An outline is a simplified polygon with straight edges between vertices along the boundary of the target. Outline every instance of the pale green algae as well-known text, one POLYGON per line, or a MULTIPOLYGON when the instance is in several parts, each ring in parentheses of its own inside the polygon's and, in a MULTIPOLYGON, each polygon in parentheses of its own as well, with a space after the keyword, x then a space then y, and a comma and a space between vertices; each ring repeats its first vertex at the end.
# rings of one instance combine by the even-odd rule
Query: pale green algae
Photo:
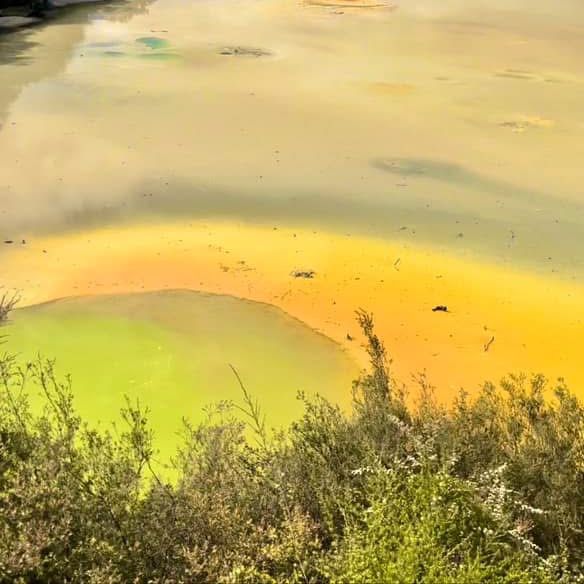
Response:
MULTIPOLYGON (((296 418, 302 411, 297 392, 320 393, 336 401, 342 401, 350 395, 350 383, 357 371, 349 357, 333 342, 273 307, 225 296, 176 291, 133 295, 74 298, 17 310, 8 331, 8 350, 16 353, 22 363, 42 356, 56 359, 58 373, 63 376, 71 373, 76 407, 85 420, 107 426, 114 421, 120 421, 119 412, 125 403, 125 396, 149 408, 149 417, 156 436, 156 444, 164 460, 176 450, 182 417, 198 422, 204 415, 203 407, 222 400, 233 400, 241 403, 242 393, 230 365, 236 368, 249 390, 266 411, 268 426, 282 426, 296 418)), ((38 392, 32 396, 34 404, 39 401, 38 392)))

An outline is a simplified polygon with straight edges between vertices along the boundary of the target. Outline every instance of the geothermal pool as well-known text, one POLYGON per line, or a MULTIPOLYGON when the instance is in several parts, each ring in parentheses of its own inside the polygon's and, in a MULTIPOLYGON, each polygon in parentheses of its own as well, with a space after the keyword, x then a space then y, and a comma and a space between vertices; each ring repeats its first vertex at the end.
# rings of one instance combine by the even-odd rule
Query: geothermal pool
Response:
MULTIPOLYGON (((348 404, 350 392, 339 400, 339 388, 349 389, 351 379, 358 374, 353 360, 332 341, 276 308, 226 296, 184 291, 165 291, 138 294, 89 296, 58 300, 17 310, 7 331, 10 347, 24 361, 34 361, 39 354, 56 360, 59 370, 71 376, 76 408, 85 420, 101 423, 103 428, 116 421, 127 400, 149 410, 147 416, 156 437, 156 446, 165 458, 172 456, 184 432, 183 418, 191 422, 203 419, 227 401, 243 405, 243 395, 232 366, 262 410, 268 428, 283 426, 302 415, 303 408, 299 393, 309 396, 317 393, 343 406, 348 404)), ((37 391, 33 391, 32 404, 38 405, 37 391)))
MULTIPOLYGON (((179 334, 167 322, 191 324, 191 338, 168 342, 188 364, 184 346, 204 357, 214 330, 229 345, 278 420, 289 407, 270 394, 282 371, 296 371, 281 389, 288 397, 305 386, 342 402, 350 392, 350 379, 365 360, 353 312, 360 307, 375 313, 378 330, 393 358, 396 377, 405 382, 424 370, 442 399, 513 371, 541 372, 553 379, 562 375, 577 394, 583 395, 584 273, 584 59, 584 6, 580 1, 468 0, 327 1, 255 0, 158 0, 151 2, 115 2, 69 9, 46 25, 0 37, 0 240, 0 286, 22 290, 24 307, 71 296, 76 318, 27 308, 17 315, 9 332, 18 351, 54 351, 67 371, 67 345, 83 339, 99 353, 106 326, 134 344, 132 363, 151 354, 139 343, 157 343, 148 314, 127 301, 149 291, 186 290, 198 293, 191 307, 171 296, 164 296, 165 334, 179 334), (200 294, 233 298, 230 305, 213 313, 216 325, 183 316, 200 307, 200 294), (277 347, 282 361, 260 380, 253 376, 277 347), (96 317, 95 308, 116 313, 103 321, 96 317), (255 350, 235 345, 256 338, 255 350), (449 307, 447 312, 431 311, 437 304, 449 307)), ((212 351, 200 377, 190 369, 151 380, 165 387, 178 378, 200 396, 174 397, 176 413, 199 405, 201 396, 231 396, 222 370, 213 377, 214 366, 229 359, 212 351)), ((71 366, 91 395, 91 364, 72 357, 71 366)), ((128 376, 121 373, 111 385, 119 393, 128 376)), ((150 407, 169 405, 153 392, 150 407)))

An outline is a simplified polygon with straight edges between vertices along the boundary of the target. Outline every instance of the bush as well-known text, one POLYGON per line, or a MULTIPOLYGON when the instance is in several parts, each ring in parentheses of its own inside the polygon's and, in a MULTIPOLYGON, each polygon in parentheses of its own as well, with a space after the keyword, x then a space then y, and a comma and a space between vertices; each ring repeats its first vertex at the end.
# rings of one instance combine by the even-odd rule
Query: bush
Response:
POLYGON ((561 383, 549 399, 543 378, 510 377, 499 389, 487 384, 472 401, 462 393, 449 410, 436 404, 427 381, 421 378, 421 396, 416 408, 392 379, 384 347, 375 334, 371 316, 359 312, 372 366, 353 386, 354 406, 349 416, 323 399, 305 400, 305 415, 284 432, 267 433, 259 408, 243 385, 244 405, 222 403, 209 410, 207 421, 195 427, 185 422, 183 444, 173 462, 176 476, 171 483, 158 475, 146 411, 130 402, 122 412, 123 428, 97 432, 89 427, 75 413, 69 380, 59 381, 53 362, 41 360, 22 366, 7 354, 0 361, 0 582, 180 583, 269 584, 298 583, 535 583, 583 581, 584 469, 584 408, 561 383), (43 412, 33 415, 27 400, 28 387, 38 387, 46 398, 43 412))
POLYGON ((368 483, 369 505, 363 512, 357 523, 348 527, 331 580, 338 584, 409 583, 456 584, 486 583, 501 584, 531 584, 553 582, 551 573, 528 546, 524 551, 505 524, 480 499, 472 486, 444 472, 418 472, 413 465, 394 470, 378 469, 368 483))

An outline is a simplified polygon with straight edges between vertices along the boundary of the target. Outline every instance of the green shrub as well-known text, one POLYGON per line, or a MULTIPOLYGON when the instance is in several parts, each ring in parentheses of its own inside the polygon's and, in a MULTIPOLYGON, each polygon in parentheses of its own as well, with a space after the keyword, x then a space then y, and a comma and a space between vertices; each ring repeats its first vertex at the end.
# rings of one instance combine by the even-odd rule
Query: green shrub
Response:
POLYGON ((390 471, 378 468, 368 484, 369 505, 362 513, 358 522, 348 527, 330 581, 339 584, 413 584, 421 581, 430 584, 466 584, 486 582, 496 584, 530 584, 552 582, 551 573, 541 558, 529 549, 522 549, 522 544, 488 508, 471 485, 444 472, 418 472, 411 465, 390 471))
POLYGON ((421 395, 416 408, 392 379, 383 343, 376 337, 370 315, 359 313, 372 365, 353 386, 354 406, 349 416, 323 399, 305 400, 304 415, 285 432, 267 433, 261 412, 245 388, 243 405, 222 403, 209 410, 208 420, 195 427, 185 423, 183 445, 174 460, 174 479, 170 482, 160 477, 146 411, 131 403, 122 412, 122 425, 107 431, 89 428, 75 412, 69 380, 60 381, 51 362, 40 360, 22 367, 9 354, 0 359, 0 583, 180 583, 266 584, 501 583, 583 582, 584 468, 584 408, 561 383, 550 396, 542 378, 509 377, 499 389, 487 384, 472 400, 462 393, 449 410, 437 404, 427 380, 420 378, 421 395), (45 395, 45 409, 33 414, 26 399, 31 387, 45 395))

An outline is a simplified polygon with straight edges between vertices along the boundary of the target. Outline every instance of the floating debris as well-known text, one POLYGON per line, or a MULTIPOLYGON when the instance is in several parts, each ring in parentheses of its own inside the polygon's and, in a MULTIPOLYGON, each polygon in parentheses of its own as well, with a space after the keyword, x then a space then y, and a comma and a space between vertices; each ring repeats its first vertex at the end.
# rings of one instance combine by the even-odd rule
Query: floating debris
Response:
POLYGON ((484 351, 487 352, 492 344, 495 340, 495 338, 493 335, 490 340, 484 345, 484 351))
POLYGON ((262 57, 270 56, 272 53, 264 49, 254 47, 232 46, 227 47, 223 47, 219 52, 220 55, 229 56, 239 56, 262 57))
POLYGON ((522 133, 533 128, 551 128, 555 124, 553 120, 543 118, 535 116, 519 116, 517 119, 504 121, 499 124, 502 127, 507 128, 516 133, 522 133))
POLYGON ((508 78, 520 80, 538 80, 538 76, 531 71, 518 69, 513 69, 509 68, 501 71, 496 72, 494 76, 499 77, 508 78))
POLYGON ((292 276, 296 278, 313 279, 316 274, 317 273, 313 270, 296 270, 291 273, 292 276))
POLYGON ((327 7, 331 8, 348 9, 353 8, 358 9, 385 8, 389 10, 396 10, 397 6, 388 2, 378 2, 374 0, 306 0, 307 5, 327 7))

